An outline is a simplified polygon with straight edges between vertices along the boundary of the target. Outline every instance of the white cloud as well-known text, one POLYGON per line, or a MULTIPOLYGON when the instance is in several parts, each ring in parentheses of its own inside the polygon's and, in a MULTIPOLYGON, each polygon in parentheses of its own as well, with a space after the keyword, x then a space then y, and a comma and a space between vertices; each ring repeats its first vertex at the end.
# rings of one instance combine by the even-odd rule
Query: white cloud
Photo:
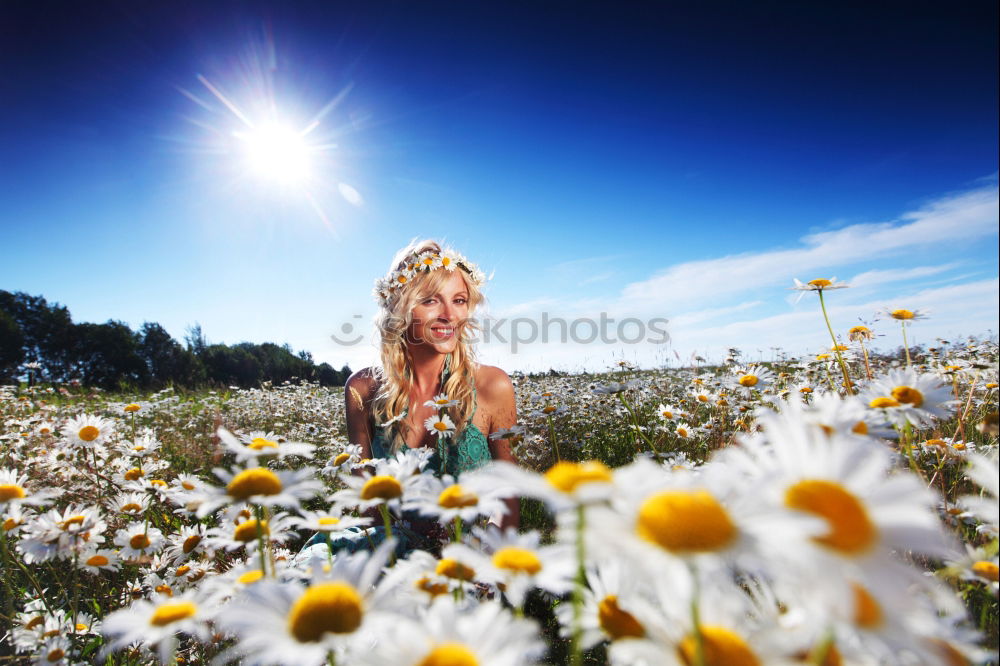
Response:
POLYGON ((880 269, 869 270, 858 274, 846 281, 854 288, 880 286, 890 283, 921 278, 939 274, 961 266, 960 262, 953 262, 936 266, 922 266, 910 268, 884 270, 880 269))
POLYGON ((626 285, 622 293, 623 300, 638 306, 655 304, 662 309, 681 310, 696 303, 714 302, 719 298, 736 296, 753 289, 791 283, 792 277, 801 276, 805 279, 822 276, 839 267, 896 254, 908 249, 937 244, 953 244, 997 234, 998 198, 996 186, 991 185, 940 199, 903 215, 896 221, 858 224, 835 230, 811 234, 800 239, 801 247, 735 255, 674 265, 649 279, 626 285))

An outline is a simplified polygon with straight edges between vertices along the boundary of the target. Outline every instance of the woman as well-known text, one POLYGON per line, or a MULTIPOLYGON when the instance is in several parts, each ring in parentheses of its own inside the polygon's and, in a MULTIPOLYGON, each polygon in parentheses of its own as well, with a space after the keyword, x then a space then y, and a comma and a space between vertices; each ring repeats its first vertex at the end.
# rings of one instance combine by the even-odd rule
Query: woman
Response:
MULTIPOLYGON (((470 261, 433 241, 414 242, 397 254, 386 277, 377 282, 375 294, 380 306, 379 322, 381 366, 363 369, 350 376, 345 388, 348 441, 361 447, 363 459, 391 457, 404 447, 435 449, 427 469, 455 476, 495 459, 514 462, 507 439, 488 436, 516 425, 516 411, 513 385, 503 369, 475 363, 469 339, 477 327, 472 315, 483 299, 480 289, 485 277, 470 261), (440 408, 426 403, 448 399, 445 410, 455 429, 444 438, 428 424, 438 421, 440 408)), ((519 502, 515 499, 507 500, 508 513, 491 519, 503 529, 519 525, 519 502)), ((437 538, 433 523, 408 516, 412 531, 423 537, 437 538)), ((333 548, 355 550, 369 542, 355 534, 336 541, 333 548)))

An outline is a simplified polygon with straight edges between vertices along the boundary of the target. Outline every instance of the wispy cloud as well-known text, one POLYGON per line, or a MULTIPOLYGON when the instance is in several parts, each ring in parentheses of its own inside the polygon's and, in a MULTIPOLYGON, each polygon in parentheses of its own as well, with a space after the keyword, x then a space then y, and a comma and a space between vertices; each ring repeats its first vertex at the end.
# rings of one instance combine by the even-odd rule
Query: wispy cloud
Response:
POLYGON ((939 274, 961 266, 959 261, 935 266, 921 266, 912 268, 894 269, 876 269, 863 272, 856 275, 848 280, 849 284, 855 288, 886 285, 890 283, 913 280, 939 274))
POLYGON ((757 288, 788 284, 794 276, 814 277, 858 262, 882 258, 919 247, 973 240, 997 234, 998 216, 998 196, 995 184, 941 198, 889 222, 857 224, 835 230, 806 235, 800 239, 800 247, 737 255, 677 264, 648 279, 626 285, 622 293, 623 300, 638 305, 656 303, 662 308, 683 309, 697 303, 714 302, 721 298, 732 298, 757 288))

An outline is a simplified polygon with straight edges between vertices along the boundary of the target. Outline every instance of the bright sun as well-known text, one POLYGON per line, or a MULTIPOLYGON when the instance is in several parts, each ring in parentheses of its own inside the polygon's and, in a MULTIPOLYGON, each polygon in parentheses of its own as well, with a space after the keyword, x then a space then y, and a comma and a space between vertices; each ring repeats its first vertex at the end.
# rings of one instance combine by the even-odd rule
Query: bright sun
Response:
POLYGON ((286 185, 302 184, 310 175, 310 147, 302 134, 282 125, 273 124, 256 127, 247 131, 235 133, 243 146, 246 166, 256 177, 286 185))

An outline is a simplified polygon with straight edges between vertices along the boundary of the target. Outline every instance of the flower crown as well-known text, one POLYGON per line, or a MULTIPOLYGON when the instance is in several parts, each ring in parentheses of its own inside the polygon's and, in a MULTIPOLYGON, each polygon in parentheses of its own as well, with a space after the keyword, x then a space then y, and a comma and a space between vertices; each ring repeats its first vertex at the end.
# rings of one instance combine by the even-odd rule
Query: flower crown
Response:
POLYGON ((390 298, 394 292, 404 287, 420 274, 439 269, 451 271, 461 268, 468 274, 471 282, 477 286, 482 285, 486 280, 485 274, 473 263, 457 252, 443 250, 439 252, 430 250, 411 256, 404 267, 391 272, 383 278, 376 280, 373 294, 377 302, 383 307, 388 308, 390 298))

